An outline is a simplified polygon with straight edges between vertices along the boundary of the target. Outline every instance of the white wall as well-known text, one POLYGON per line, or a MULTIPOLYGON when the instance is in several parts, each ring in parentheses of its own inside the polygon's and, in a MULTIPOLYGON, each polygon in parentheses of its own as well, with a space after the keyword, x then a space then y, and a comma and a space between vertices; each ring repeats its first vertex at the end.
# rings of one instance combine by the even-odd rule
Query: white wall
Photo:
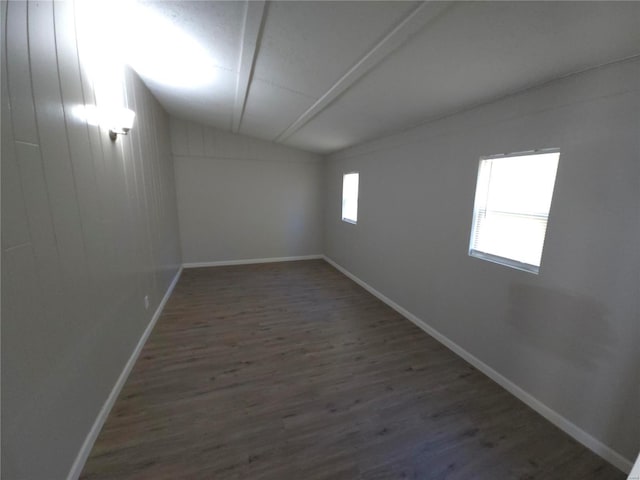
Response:
POLYGON ((326 168, 325 253, 332 259, 413 314, 587 433, 606 455, 608 447, 632 462, 640 445, 640 315, 638 299, 640 288, 640 94, 640 62, 636 60, 593 70, 389 137, 330 155, 326 168), (467 253, 479 156, 551 147, 562 149, 541 270, 538 276, 469 257, 467 253), (360 171, 360 197, 357 226, 340 221, 342 173, 360 171))
POLYGON ((121 84, 111 86, 126 94, 126 104, 138 114, 131 134, 112 143, 104 129, 88 124, 76 115, 78 106, 95 104, 94 86, 79 62, 72 2, 2 2, 2 101, 2 479, 65 479, 101 408, 181 263, 172 161, 170 153, 168 117, 137 76, 128 69, 121 84), (145 310, 143 296, 150 296, 150 308, 145 310))
POLYGON ((322 157, 268 142, 232 134, 178 119, 171 118, 171 135, 176 178, 180 228, 183 259, 185 263, 201 263, 236 260, 313 255, 322 253, 322 157))

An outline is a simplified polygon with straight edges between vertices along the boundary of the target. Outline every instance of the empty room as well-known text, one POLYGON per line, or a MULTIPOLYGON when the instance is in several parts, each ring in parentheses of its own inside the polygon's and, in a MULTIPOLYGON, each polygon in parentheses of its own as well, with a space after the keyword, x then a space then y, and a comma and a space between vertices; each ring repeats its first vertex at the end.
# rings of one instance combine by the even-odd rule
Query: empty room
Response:
POLYGON ((610 480, 640 478, 640 1, 341 1, 13 0, 1 2, 1 417, 1 479, 9 480, 213 479, 218 480, 610 480))

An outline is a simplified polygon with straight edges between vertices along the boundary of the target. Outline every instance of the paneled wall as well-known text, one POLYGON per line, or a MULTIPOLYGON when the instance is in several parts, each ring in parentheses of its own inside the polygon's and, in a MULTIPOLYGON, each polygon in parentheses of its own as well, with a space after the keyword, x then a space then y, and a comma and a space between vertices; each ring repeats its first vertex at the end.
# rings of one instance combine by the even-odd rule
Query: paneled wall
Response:
POLYGON ((540 403, 551 417, 559 414, 568 430, 619 466, 629 466, 640 446, 640 313, 638 295, 640 288, 640 62, 636 60, 613 64, 574 76, 392 136, 336 153, 328 158, 325 206, 325 254, 465 350, 540 403), (561 154, 540 274, 534 275, 467 256, 479 156, 557 147, 561 154), (342 174, 360 171, 360 196, 357 226, 340 221, 342 174))
POLYGON ((185 263, 198 263, 322 254, 322 171, 321 156, 240 135, 236 135, 171 117, 171 134, 176 177, 180 227, 183 259, 185 263))
POLYGON ((173 168, 170 150, 168 117, 134 72, 126 69, 120 85, 111 85, 124 96, 126 105, 138 114, 131 134, 112 143, 105 129, 86 120, 84 105, 95 105, 94 85, 79 56, 73 2, 15 2, 2 2, 2 316, 2 479, 65 479, 90 428, 181 263, 173 168), (149 296, 149 308, 145 308, 144 296, 149 296))

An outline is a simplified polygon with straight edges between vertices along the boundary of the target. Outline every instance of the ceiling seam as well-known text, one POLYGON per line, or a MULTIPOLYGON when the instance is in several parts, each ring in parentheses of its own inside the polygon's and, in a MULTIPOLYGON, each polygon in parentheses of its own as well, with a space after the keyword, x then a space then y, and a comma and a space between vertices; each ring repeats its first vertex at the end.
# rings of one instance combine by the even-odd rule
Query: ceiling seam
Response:
POLYGON ((236 81, 236 91, 232 119, 231 132, 238 133, 241 124, 245 109, 258 51, 261 37, 263 31, 266 8, 266 1, 258 1, 246 0, 245 16, 242 33, 239 61, 238 75, 236 81))
POLYGON ((315 102, 291 124, 272 141, 277 142, 282 142, 288 138, 331 104, 337 98, 348 89, 359 81, 372 69, 380 63, 388 56, 403 45, 431 21, 438 17, 454 4, 450 1, 442 2, 429 1, 422 3, 415 8, 366 54, 359 60, 315 102))
POLYGON ((317 97, 305 92, 299 91, 286 86, 284 86, 268 78, 258 75, 254 73, 252 76, 252 80, 258 80, 272 87, 301 96, 302 96, 315 101, 317 97))

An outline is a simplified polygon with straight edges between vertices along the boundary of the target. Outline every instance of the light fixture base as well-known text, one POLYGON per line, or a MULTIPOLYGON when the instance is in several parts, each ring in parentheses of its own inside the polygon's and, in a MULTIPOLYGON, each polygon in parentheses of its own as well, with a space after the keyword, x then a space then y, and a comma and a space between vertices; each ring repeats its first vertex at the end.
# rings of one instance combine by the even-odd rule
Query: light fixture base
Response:
POLYGON ((130 128, 126 128, 116 129, 113 128, 109 130, 109 136, 112 141, 116 140, 118 135, 128 135, 130 128))

